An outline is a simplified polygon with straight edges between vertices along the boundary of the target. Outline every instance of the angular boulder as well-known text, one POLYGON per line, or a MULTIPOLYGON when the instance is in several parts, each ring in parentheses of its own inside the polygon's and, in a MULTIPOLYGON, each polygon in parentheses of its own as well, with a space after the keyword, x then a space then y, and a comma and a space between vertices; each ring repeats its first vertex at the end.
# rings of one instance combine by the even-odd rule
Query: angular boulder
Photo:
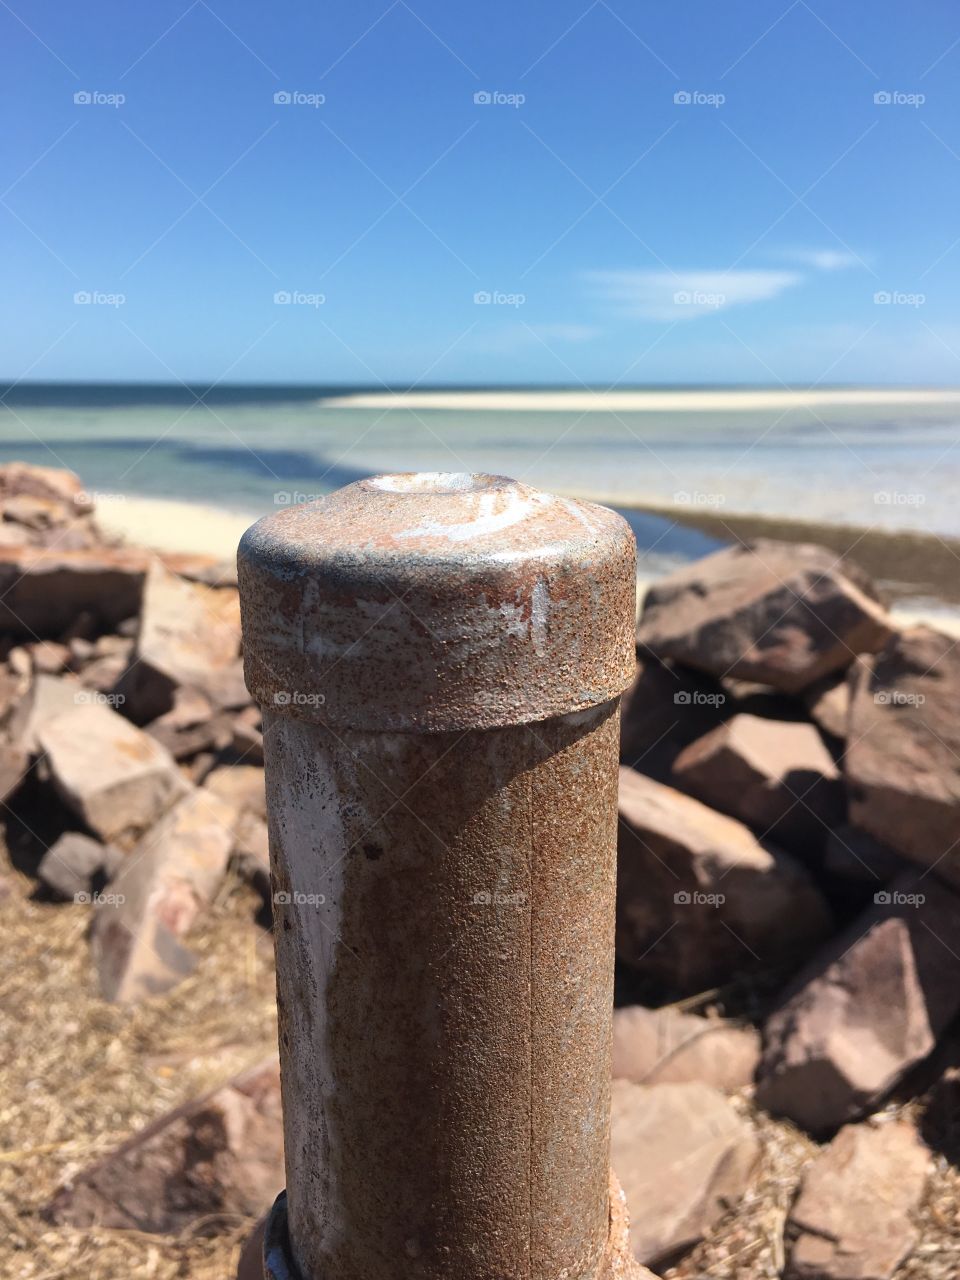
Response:
POLYGON ((169 571, 158 561, 152 562, 145 581, 139 631, 129 669, 121 679, 117 689, 126 697, 125 712, 141 724, 170 712, 179 686, 201 693, 217 708, 242 706, 249 701, 241 669, 238 592, 233 588, 214 588, 187 580, 169 571))
POLYGON ((44 726, 56 717, 86 704, 89 700, 88 692, 75 677, 67 675, 61 676, 38 674, 32 680, 27 690, 13 708, 9 718, 9 733, 12 740, 19 742, 25 751, 32 755, 40 750, 39 735, 44 726))
POLYGON ((875 1126, 863 1124, 844 1127, 814 1161, 805 1174, 799 1196, 790 1213, 786 1230, 794 1242, 786 1274, 787 1280, 889 1280, 913 1249, 920 1235, 911 1218, 920 1206, 931 1165, 930 1155, 911 1124, 897 1121, 875 1126))
POLYGON ((38 878, 57 896, 65 900, 84 900, 90 897, 97 879, 109 880, 119 869, 123 856, 120 851, 78 832, 65 832, 45 853, 37 869, 38 878))
POLYGON ((755 681, 795 695, 829 674, 847 669, 857 654, 878 652, 893 633, 889 619, 865 575, 823 547, 759 539, 750 545, 725 548, 687 566, 654 584, 647 593, 637 635, 638 644, 662 659, 671 659, 718 677, 730 676, 755 681))
POLYGON ((38 741, 56 789, 70 808, 103 840, 127 847, 138 835, 153 824, 188 789, 169 753, 156 741, 123 718, 103 701, 91 700, 53 717, 39 728, 38 741))
POLYGON ((681 749, 721 722, 730 701, 728 694, 719 683, 704 675, 647 656, 638 662, 636 679, 624 695, 621 705, 621 762, 659 780, 667 780, 672 762, 681 749))
POLYGON ((275 1056, 218 1089, 171 1112, 128 1139, 118 1149, 80 1173, 58 1192, 44 1215, 56 1224, 74 1227, 98 1227, 152 1233, 177 1234, 208 1217, 255 1218, 267 1210, 285 1183, 278 1064, 275 1056))
POLYGON ((643 1086, 615 1080, 612 1087, 611 1162, 625 1193, 630 1215, 630 1242, 636 1261, 652 1266, 665 1265, 698 1243, 728 1208, 735 1206, 745 1191, 760 1155, 759 1142, 748 1124, 735 1113, 724 1095, 700 1083, 643 1086))
POLYGON ((105 896, 97 903, 92 936, 93 955, 103 996, 116 1003, 132 1003, 169 989, 193 970, 193 958, 179 942, 192 926, 202 907, 212 899, 223 877, 235 839, 232 825, 233 813, 225 802, 197 788, 177 803, 128 855, 105 896))
POLYGON ((799 976, 764 1026, 764 1046, 756 1095, 758 1104, 776 1115, 785 1116, 814 1134, 829 1132, 877 1106, 905 1074, 929 1054, 960 1008, 960 956, 955 942, 960 935, 960 897, 933 877, 911 875, 876 893, 876 904, 829 944, 799 976))
POLYGON ((841 823, 845 810, 845 796, 839 770, 818 731, 810 722, 774 722, 754 715, 738 714, 686 748, 673 763, 672 783, 714 808, 727 813, 752 827, 755 831, 803 857, 822 848, 829 830, 841 823))
POLYGON ((851 696, 849 678, 845 675, 838 677, 829 677, 805 690, 803 700, 809 715, 816 725, 824 732, 834 738, 846 739, 848 731, 851 696))
POLYGON ((760 1055, 760 1035, 753 1027, 738 1025, 720 1018, 708 1018, 685 1013, 671 1007, 652 1010, 638 1005, 615 1009, 613 1020, 612 1077, 642 1084, 699 1082, 729 1092, 751 1085, 760 1055))
POLYGON ((72 624, 79 613, 89 612, 98 630, 109 630, 122 620, 138 612, 144 579, 150 558, 143 550, 107 547, 75 550, 18 546, 0 547, 0 630, 13 635, 35 637, 59 636, 72 624))
POLYGON ((12 796, 20 786, 26 776, 29 766, 29 759, 27 753, 19 743, 0 741, 0 803, 4 802, 12 796))
POLYGON ((176 760, 188 759, 203 751, 220 751, 233 742, 233 723, 227 712, 218 713, 208 698, 197 690, 183 685, 175 689, 172 708, 145 726, 147 732, 164 746, 176 760))
POLYGON ((960 650, 955 639, 927 627, 916 627, 896 636, 877 658, 859 665, 854 674, 849 743, 844 764, 850 798, 850 821, 910 860, 935 868, 938 875, 960 886, 960 650))
POLYGON ((266 800, 265 775, 263 767, 250 764, 236 764, 214 768, 204 780, 203 788, 228 803, 236 815, 249 814, 266 820, 266 800))
POLYGON ((735 974, 790 963, 807 954, 831 927, 830 910, 805 870, 789 855, 759 841, 745 825, 712 810, 692 798, 623 767, 619 786, 620 818, 618 840, 617 953, 623 962, 638 971, 658 978, 683 994, 722 984, 735 974))

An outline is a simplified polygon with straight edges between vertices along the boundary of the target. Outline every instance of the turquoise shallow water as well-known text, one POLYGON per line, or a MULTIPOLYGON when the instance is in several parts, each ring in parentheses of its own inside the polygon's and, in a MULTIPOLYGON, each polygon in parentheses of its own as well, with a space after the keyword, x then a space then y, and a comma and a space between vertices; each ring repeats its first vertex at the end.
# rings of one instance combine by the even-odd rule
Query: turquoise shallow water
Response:
POLYGON ((623 506, 650 504, 778 515, 960 536, 960 414, 952 405, 840 406, 788 410, 764 407, 696 412, 648 412, 419 409, 329 406, 321 389, 217 389, 200 404, 186 389, 17 387, 0 403, 0 457, 70 467, 95 491, 181 499, 253 512, 329 490, 366 474, 387 470, 482 470, 508 474, 544 488, 601 497, 623 506))

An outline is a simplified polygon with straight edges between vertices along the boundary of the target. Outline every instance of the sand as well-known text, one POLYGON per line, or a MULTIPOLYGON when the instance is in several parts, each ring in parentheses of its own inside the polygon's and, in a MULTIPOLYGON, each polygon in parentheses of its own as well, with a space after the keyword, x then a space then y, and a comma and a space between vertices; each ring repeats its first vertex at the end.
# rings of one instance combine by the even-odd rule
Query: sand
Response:
POLYGON ((241 534, 258 518, 258 513, 243 513, 192 503, 116 495, 97 500, 97 520, 105 532, 130 544, 146 546, 157 550, 208 554, 227 559, 234 559, 241 534))
POLYGON ((850 389, 765 390, 732 388, 728 390, 578 390, 544 391, 536 390, 375 392, 324 398, 317 402, 321 408, 374 409, 401 408, 420 410, 508 410, 557 411, 680 412, 776 410, 829 407, 887 407, 909 405, 960 406, 960 390, 918 389, 850 389))
MULTIPOLYGON (((960 543, 927 535, 863 530, 819 523, 724 513, 723 517, 692 513, 687 509, 648 506, 639 508, 728 540, 761 536, 822 543, 840 553, 854 546, 853 557, 880 583, 898 625, 905 626, 925 622, 960 638, 960 574, 960 543)), ((200 504, 117 495, 98 500, 97 519, 106 532, 122 541, 163 551, 202 553, 233 561, 241 534, 264 512, 238 512, 200 504)), ((654 578, 642 572, 642 556, 638 584, 640 600, 654 578)))

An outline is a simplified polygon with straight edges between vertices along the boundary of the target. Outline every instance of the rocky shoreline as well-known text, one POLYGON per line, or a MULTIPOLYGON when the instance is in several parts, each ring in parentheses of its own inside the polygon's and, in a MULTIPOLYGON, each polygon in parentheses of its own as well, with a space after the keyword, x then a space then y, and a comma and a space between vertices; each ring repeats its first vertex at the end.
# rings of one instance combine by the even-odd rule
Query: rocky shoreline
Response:
MULTIPOLYGON (((960 1272, 960 1128, 960 650, 933 627, 900 628, 862 569, 822 547, 759 539, 691 564, 649 590, 637 629, 637 677, 623 704, 617 937, 619 1006, 614 1014, 613 1162, 627 1195, 637 1260, 676 1280, 943 1280, 960 1272)), ((107 1076, 110 1053, 124 1053, 124 1073, 156 1081, 141 1045, 122 1049, 123 1031, 146 1017, 189 1016, 189 1004, 222 979, 233 993, 241 955, 259 957, 258 998, 269 1002, 269 881, 260 715, 243 686, 235 568, 205 556, 163 554, 110 542, 75 475, 12 463, 0 468, 0 791, 6 827, 0 911, 46 922, 9 961, 44 983, 51 951, 68 956, 79 1025, 105 1027, 90 1074, 107 1076), (213 956, 206 939, 231 888, 238 905, 223 949, 213 956), (61 942, 58 920, 78 922, 61 942)), ((0 1171, 18 1214, 8 1237, 10 1276, 84 1273, 108 1280, 115 1245, 129 1266, 150 1255, 157 1277, 231 1275, 238 1240, 283 1184, 275 1039, 260 1019, 237 1072, 211 1070, 211 1088, 189 1095, 152 1082, 114 1133, 102 1124, 91 1159, 78 1159, 65 1135, 89 1121, 62 1117, 55 1142, 70 1158, 23 1141, 0 1171), (221 1248, 209 1273, 184 1261, 187 1235, 221 1248), (33 1190, 17 1174, 37 1162, 46 1170, 33 1190)), ((29 1109, 7 1098, 18 1134, 29 1129, 29 1109)), ((54 1087, 26 1063, 26 1090, 54 1087)), ((72 1033, 57 1024, 59 1054, 69 1059, 72 1033)))

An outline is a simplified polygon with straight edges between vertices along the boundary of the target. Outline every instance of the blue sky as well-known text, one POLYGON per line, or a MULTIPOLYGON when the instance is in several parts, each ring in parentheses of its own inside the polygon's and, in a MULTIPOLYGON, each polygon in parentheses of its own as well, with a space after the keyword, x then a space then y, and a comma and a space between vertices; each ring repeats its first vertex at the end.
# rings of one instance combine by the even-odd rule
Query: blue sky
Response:
POLYGON ((160 0, 148 6, 13 1, 0 8, 4 128, 0 228, 4 265, 1 378, 10 379, 382 383, 833 383, 960 384, 960 113, 960 10, 945 0, 909 6, 876 0, 716 3, 627 4, 625 0, 494 0, 470 7, 437 0, 354 0, 349 6, 160 0))

